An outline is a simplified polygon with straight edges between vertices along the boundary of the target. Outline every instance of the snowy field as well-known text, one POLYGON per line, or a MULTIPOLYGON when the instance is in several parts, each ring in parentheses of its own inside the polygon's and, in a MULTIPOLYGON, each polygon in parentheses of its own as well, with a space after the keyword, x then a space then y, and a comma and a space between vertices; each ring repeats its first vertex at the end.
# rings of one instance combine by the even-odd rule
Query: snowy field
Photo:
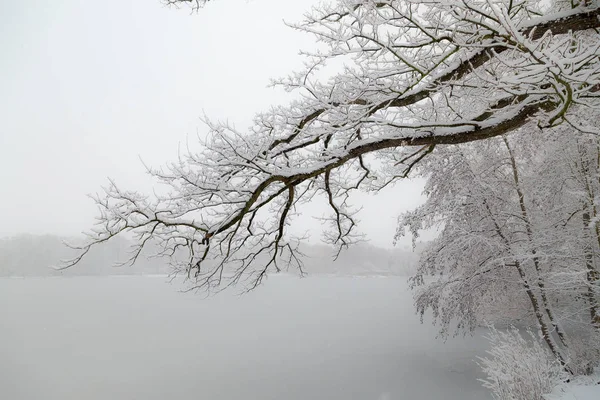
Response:
POLYGON ((481 375, 473 358, 484 353, 486 345, 483 337, 450 339, 447 343, 435 339, 436 331, 430 324, 421 325, 414 311, 404 278, 278 277, 271 277, 259 290, 243 296, 225 293, 205 300, 198 295, 177 293, 180 286, 166 284, 161 277, 0 278, 0 399, 87 399, 139 399, 148 400, 181 399, 251 399, 304 400, 308 399, 415 400, 448 400, 489 399, 490 395, 477 380, 481 375))

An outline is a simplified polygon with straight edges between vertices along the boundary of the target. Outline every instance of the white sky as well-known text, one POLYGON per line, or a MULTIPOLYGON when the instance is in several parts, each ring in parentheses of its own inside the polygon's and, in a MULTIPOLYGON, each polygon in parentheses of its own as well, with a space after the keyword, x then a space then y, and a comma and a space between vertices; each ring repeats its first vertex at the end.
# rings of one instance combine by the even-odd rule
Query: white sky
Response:
MULTIPOLYGON (((69 0, 0 1, 0 237, 25 232, 73 235, 90 227, 97 210, 87 195, 98 191, 110 176, 123 187, 150 191, 153 183, 145 173, 140 158, 149 165, 158 166, 174 158, 179 145, 206 131, 199 119, 204 113, 213 119, 229 120, 239 127, 247 125, 255 112, 268 108, 271 104, 285 101, 285 94, 267 87, 270 78, 282 76, 302 65, 298 50, 314 47, 313 37, 287 28, 282 21, 297 22, 316 0, 224 0, 211 2, 196 15, 186 9, 167 8, 158 0, 113 0, 91 1, 69 0)), ((375 245, 391 246, 397 214, 421 202, 421 183, 408 181, 376 196, 357 196, 356 203, 362 203, 361 229, 375 245)), ((315 229, 320 225, 308 217, 295 221, 297 230, 315 229)), ((316 206, 306 214, 320 214, 316 206)))

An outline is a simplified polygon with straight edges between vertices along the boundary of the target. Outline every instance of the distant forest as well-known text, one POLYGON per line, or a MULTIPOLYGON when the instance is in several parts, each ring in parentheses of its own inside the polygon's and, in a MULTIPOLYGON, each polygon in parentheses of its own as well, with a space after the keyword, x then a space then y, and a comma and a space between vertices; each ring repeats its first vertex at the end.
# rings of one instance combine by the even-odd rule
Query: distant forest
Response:
MULTIPOLYGON (((112 275, 165 275, 172 272, 167 259, 142 257, 132 266, 114 266, 119 262, 127 259, 130 242, 123 238, 117 238, 96 247, 76 266, 60 271, 51 267, 60 265, 60 261, 74 256, 78 253, 64 245, 65 240, 75 243, 75 240, 52 235, 31 235, 27 234, 12 237, 0 238, 0 276, 22 277, 27 276, 89 276, 112 275)), ((302 250, 306 255, 304 271, 309 274, 368 275, 385 275, 408 276, 414 272, 418 256, 419 245, 415 251, 407 247, 390 249, 380 248, 366 243, 353 246, 342 252, 336 261, 333 260, 333 249, 325 245, 304 245, 302 250)), ((297 273, 292 269, 290 273, 297 273)))

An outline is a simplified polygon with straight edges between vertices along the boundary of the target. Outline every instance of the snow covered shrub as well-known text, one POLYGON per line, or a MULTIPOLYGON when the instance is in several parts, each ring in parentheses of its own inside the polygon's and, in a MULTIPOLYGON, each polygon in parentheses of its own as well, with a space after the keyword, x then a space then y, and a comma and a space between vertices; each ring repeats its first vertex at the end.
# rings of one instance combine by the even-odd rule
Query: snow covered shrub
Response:
POLYGON ((569 366, 575 375, 592 375, 600 360, 600 333, 595 329, 583 329, 588 327, 582 326, 582 328, 575 330, 569 331, 569 347, 567 351, 569 362, 569 366))
POLYGON ((524 338, 516 327, 512 327, 505 331, 501 331, 491 326, 487 339, 491 342, 491 348, 488 352, 490 357, 480 358, 479 364, 488 378, 481 380, 484 386, 492 391, 493 398, 499 400, 543 400, 543 395, 551 392, 553 388, 568 379, 567 374, 559 363, 531 331, 527 331, 529 338, 524 338))

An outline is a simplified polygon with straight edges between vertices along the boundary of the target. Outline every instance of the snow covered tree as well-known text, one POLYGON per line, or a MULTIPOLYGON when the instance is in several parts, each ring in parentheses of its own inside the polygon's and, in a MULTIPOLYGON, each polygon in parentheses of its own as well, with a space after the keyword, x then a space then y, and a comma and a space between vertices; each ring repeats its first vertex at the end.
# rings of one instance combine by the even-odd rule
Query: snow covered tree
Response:
POLYGON ((420 229, 441 226, 440 234, 422 254, 417 274, 412 280, 418 312, 432 310, 435 321, 439 323, 443 334, 448 334, 450 327, 472 329, 485 320, 497 323, 534 323, 554 356, 571 371, 583 372, 600 359, 597 322, 597 297, 600 292, 595 276, 600 250, 594 234, 597 220, 592 221, 590 215, 598 201, 589 195, 598 185, 598 139, 560 127, 546 132, 530 132, 526 130, 484 142, 453 146, 440 150, 419 165, 414 172, 428 177, 426 188, 428 198, 426 203, 401 217, 398 235, 404 235, 406 226, 416 238, 420 229))
MULTIPOLYGON (((600 27, 598 2, 584 2, 563 11, 536 0, 339 0, 313 10, 295 28, 316 35, 320 48, 307 56, 306 68, 276 82, 297 95, 288 106, 277 107, 256 116, 253 126, 245 133, 225 124, 206 123, 210 131, 200 150, 192 152, 163 168, 150 170, 157 180, 171 189, 165 194, 150 196, 120 189, 113 181, 96 200, 101 210, 98 223, 81 249, 83 258, 92 246, 131 231, 138 243, 129 262, 133 262, 150 240, 161 245, 160 256, 170 257, 174 267, 192 280, 194 287, 210 289, 245 280, 250 288, 260 283, 267 272, 303 265, 297 250, 299 238, 291 237, 286 230, 305 203, 322 199, 332 210, 324 239, 340 250, 356 241, 356 214, 347 197, 353 190, 378 191, 404 177, 437 146, 462 143, 495 137, 525 127, 544 129, 564 123, 583 131, 598 132, 593 122, 581 117, 582 113, 597 108, 600 83, 600 43, 594 29, 600 27)), ((168 3, 188 3, 199 7, 204 1, 172 1, 168 3)), ((77 264, 81 256, 64 265, 77 264)))

